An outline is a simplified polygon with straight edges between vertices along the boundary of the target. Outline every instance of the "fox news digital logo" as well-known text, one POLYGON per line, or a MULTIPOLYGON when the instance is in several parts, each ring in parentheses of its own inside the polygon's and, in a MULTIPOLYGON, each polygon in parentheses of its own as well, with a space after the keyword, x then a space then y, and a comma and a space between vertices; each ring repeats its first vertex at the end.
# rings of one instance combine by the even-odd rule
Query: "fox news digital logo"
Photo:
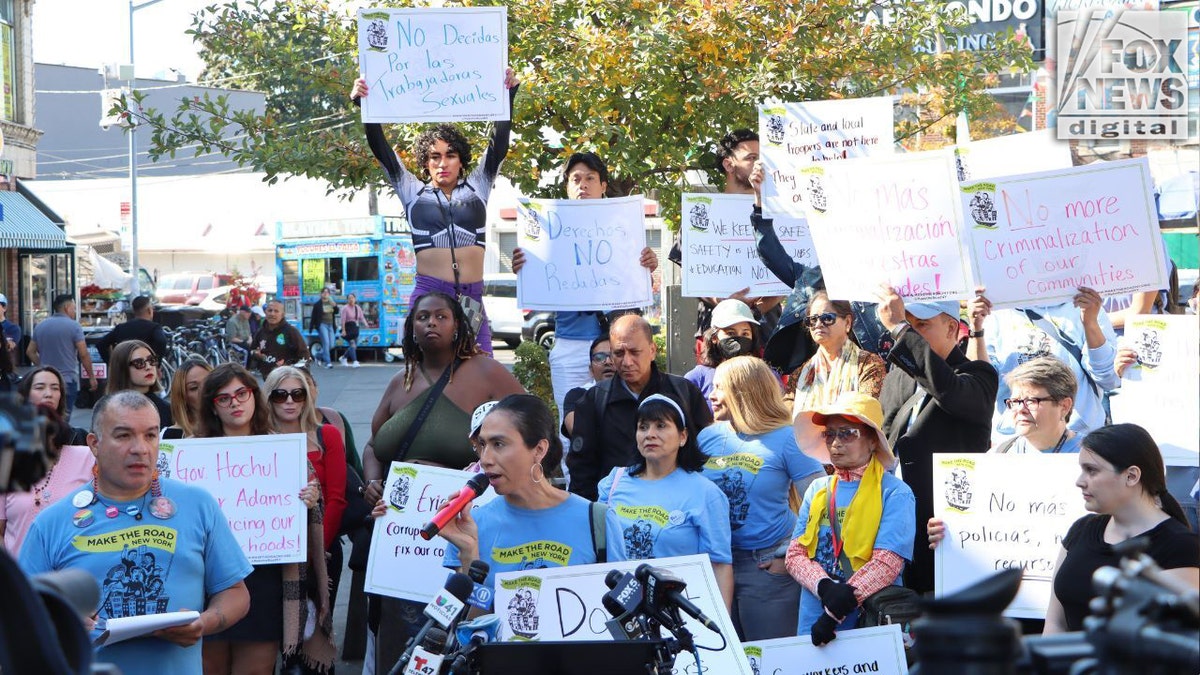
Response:
POLYGON ((1188 134, 1187 14, 1183 12, 1138 11, 1103 8, 1093 10, 1059 11, 1057 30, 1057 134, 1060 139, 1135 138, 1166 139, 1186 139, 1188 134))

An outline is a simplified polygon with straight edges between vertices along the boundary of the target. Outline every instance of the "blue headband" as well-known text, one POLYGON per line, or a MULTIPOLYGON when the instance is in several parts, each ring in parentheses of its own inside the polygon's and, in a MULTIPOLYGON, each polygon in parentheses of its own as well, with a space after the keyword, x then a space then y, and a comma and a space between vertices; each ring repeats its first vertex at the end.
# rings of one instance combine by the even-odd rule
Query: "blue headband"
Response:
POLYGON ((652 394, 644 399, 638 406, 639 410, 651 401, 662 401, 667 403, 676 410, 679 415, 681 423, 686 427, 686 418, 679 404, 671 398, 661 394, 652 394))

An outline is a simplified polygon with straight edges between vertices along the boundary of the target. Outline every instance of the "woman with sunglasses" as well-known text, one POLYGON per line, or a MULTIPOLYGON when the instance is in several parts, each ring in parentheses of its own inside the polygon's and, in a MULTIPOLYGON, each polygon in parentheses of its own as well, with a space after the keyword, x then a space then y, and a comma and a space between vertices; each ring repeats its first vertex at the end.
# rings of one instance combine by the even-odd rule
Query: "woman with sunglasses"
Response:
POLYGON ((859 606, 865 599, 889 585, 899 585, 906 561, 911 561, 916 526, 914 493, 905 483, 888 471, 897 462, 880 427, 884 417, 878 400, 861 392, 854 392, 819 410, 802 412, 796 420, 801 449, 817 460, 833 466, 833 475, 818 478, 807 488, 786 558, 787 570, 802 585, 798 632, 810 634, 814 645, 821 646, 835 639, 837 630, 855 628, 859 606))
POLYGON ((126 340, 115 346, 111 351, 108 366, 108 376, 105 395, 125 390, 134 390, 145 394, 154 404, 158 411, 160 420, 160 428, 171 427, 174 423, 170 405, 160 395, 162 389, 159 379, 159 360, 148 344, 139 340, 126 340))
MULTIPOLYGON (((203 643, 204 672, 208 675, 222 675, 234 673, 272 674, 281 650, 286 663, 299 655, 305 662, 327 673, 335 656, 331 636, 331 620, 327 589, 328 583, 319 500, 320 488, 309 466, 310 481, 299 494, 308 509, 308 558, 305 564, 258 565, 245 580, 251 599, 249 614, 222 632, 206 637, 203 643), (307 608, 304 601, 315 594, 318 634, 308 640, 303 639, 307 608)), ((254 376, 239 364, 227 363, 216 367, 205 380, 202 394, 197 436, 235 438, 273 433, 267 404, 254 376)), ((236 440, 229 445, 236 449, 236 440)))
MULTIPOLYGON (((64 424, 68 424, 66 413, 65 383, 59 371, 52 366, 40 366, 28 371, 18 386, 18 391, 26 402, 36 407, 45 406, 52 408, 64 424)), ((78 446, 87 446, 88 429, 69 427, 71 432, 70 440, 65 445, 78 446)))
POLYGON ((847 393, 859 392, 878 398, 886 372, 886 366, 881 357, 871 351, 860 349, 852 338, 854 318, 852 307, 848 302, 831 300, 824 289, 813 294, 804 323, 817 347, 813 355, 789 377, 789 390, 784 398, 792 398, 792 418, 803 411, 814 410, 831 404, 847 393))
POLYGON ((704 337, 704 347, 696 366, 683 377, 696 385, 707 400, 712 390, 715 371, 720 364, 739 355, 757 356, 761 355, 761 334, 759 321, 754 317, 750 307, 740 300, 730 298, 722 301, 715 306, 711 315, 711 325, 704 337))
POLYGON ((729 502, 724 493, 701 473, 707 458, 699 449, 696 439, 689 436, 683 411, 675 401, 660 394, 651 394, 639 403, 636 421, 636 441, 640 457, 633 466, 614 468, 597 486, 599 501, 607 504, 607 547, 609 559, 613 561, 647 559, 704 553, 709 555, 717 582, 727 609, 731 607, 734 589, 731 549, 729 502))
POLYGON ((169 399, 174 425, 163 429, 162 440, 180 439, 194 436, 199 419, 201 393, 205 379, 212 370, 212 366, 201 356, 191 355, 179 366, 171 382, 169 399))

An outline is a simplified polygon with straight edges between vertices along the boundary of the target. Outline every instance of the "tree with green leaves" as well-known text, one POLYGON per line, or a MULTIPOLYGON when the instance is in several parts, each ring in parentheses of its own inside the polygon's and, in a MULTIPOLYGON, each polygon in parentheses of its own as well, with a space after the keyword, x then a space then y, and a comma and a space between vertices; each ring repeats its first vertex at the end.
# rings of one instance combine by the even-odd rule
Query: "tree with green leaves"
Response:
MULTIPOLYGON (((548 181, 572 151, 593 150, 606 159, 612 175, 610 186, 619 194, 643 193, 659 198, 668 221, 678 221, 679 198, 689 171, 705 171, 714 183, 720 178, 711 150, 717 139, 734 127, 757 127, 756 105, 767 100, 796 101, 891 95, 900 97, 896 138, 912 147, 924 131, 949 125, 963 109, 974 118, 990 116, 996 103, 983 92, 998 73, 1030 70, 1028 47, 1014 36, 997 41, 989 51, 927 51, 917 47, 961 32, 969 19, 940 3, 893 0, 673 0, 526 0, 508 5, 510 61, 523 83, 514 110, 514 143, 501 171, 526 195, 560 197, 559 181, 548 181), (868 11, 883 4, 891 9, 889 24, 869 20, 868 11)), ((173 156, 183 146, 194 146, 196 154, 216 151, 275 180, 292 174, 324 179, 339 195, 386 184, 368 149, 348 91, 357 74, 355 16, 322 0, 234 0, 200 11, 191 30, 207 65, 204 78, 227 87, 265 91, 267 103, 263 112, 234 110, 223 96, 183 99, 174 111, 143 109, 135 91, 129 112, 151 127, 151 157, 173 156)), ((402 159, 411 165, 410 144, 420 128, 398 124, 387 131, 402 159)), ((485 125, 466 125, 481 140, 485 125)), ((491 5, 497 2, 464 2, 468 5, 491 5)))

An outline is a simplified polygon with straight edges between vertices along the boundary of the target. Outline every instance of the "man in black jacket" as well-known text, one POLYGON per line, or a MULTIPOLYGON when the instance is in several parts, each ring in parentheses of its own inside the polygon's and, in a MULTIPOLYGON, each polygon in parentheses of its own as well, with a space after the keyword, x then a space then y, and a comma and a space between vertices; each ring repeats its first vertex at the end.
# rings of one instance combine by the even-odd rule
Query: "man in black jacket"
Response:
POLYGON ((878 315, 883 325, 896 338, 888 359, 894 366, 886 376, 880 396, 884 414, 883 429, 899 460, 899 474, 915 493, 917 524, 913 560, 905 576, 906 585, 923 594, 933 589, 933 556, 927 541, 927 523, 933 514, 933 454, 938 453, 982 453, 988 450, 991 419, 999 384, 998 375, 989 362, 968 360, 958 347, 959 330, 957 301, 906 304, 893 288, 884 286, 879 293, 878 315))
POLYGON ((639 403, 651 394, 663 394, 679 404, 684 413, 689 436, 693 438, 705 427, 712 423, 712 414, 701 392, 695 385, 680 377, 659 371, 655 365, 656 349, 650 324, 639 315, 624 315, 609 326, 613 360, 619 376, 599 383, 588 391, 574 409, 575 419, 570 449, 566 461, 570 476, 570 491, 594 501, 597 497, 597 483, 615 467, 631 465, 638 454, 636 439, 636 416, 639 403))
POLYGON ((137 296, 132 302, 133 318, 114 327, 102 340, 98 349, 104 361, 108 362, 111 349, 122 342, 129 340, 140 340, 146 343, 160 360, 166 356, 168 341, 161 325, 153 321, 154 308, 150 298, 146 296, 137 296))

